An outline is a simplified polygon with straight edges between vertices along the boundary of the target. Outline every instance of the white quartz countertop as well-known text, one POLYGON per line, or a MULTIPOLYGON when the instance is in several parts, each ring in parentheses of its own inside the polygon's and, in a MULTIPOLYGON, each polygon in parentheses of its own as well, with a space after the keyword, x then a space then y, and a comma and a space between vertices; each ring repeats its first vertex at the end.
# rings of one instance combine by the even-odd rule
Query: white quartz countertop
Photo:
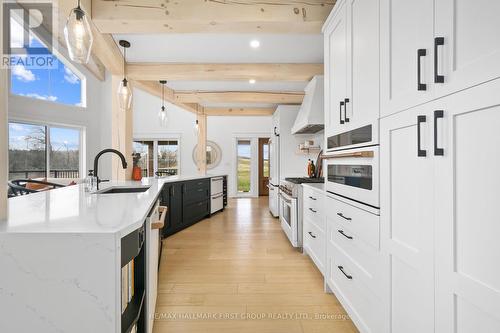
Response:
POLYGON ((325 184, 323 183, 302 183, 302 186, 307 187, 309 187, 317 190, 324 191, 325 189, 325 184))
POLYGON ((83 184, 18 197, 9 199, 9 218, 5 221, 0 221, 0 234, 12 233, 117 233, 124 236, 141 226, 157 199, 164 183, 219 177, 224 175, 207 175, 205 176, 175 176, 156 179, 152 178, 145 178, 141 181, 107 182, 100 184, 100 190, 110 187, 151 186, 146 192, 138 193, 108 194, 89 193, 85 192, 83 184))

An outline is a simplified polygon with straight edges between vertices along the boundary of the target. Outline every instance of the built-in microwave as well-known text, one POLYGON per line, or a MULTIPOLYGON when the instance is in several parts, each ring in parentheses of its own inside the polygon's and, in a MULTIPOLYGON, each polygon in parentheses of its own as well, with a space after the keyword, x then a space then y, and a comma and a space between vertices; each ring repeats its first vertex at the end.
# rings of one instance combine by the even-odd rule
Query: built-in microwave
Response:
POLYGON ((365 205, 379 209, 379 146, 372 146, 338 151, 324 156, 326 163, 326 190, 329 192, 365 205))
POLYGON ((378 122, 373 122, 352 130, 327 137, 326 148, 327 153, 340 150, 344 150, 361 147, 377 145, 379 144, 379 135, 378 122))

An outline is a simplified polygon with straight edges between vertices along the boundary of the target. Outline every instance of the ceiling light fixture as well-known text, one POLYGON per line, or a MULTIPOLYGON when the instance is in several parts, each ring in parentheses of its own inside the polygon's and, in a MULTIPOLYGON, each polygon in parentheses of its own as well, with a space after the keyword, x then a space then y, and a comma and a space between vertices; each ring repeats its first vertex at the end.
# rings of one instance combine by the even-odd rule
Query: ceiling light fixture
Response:
POLYGON ((168 82, 165 80, 160 80, 159 82, 162 86, 162 105, 158 115, 161 128, 162 127, 166 127, 168 118, 167 117, 167 113, 165 107, 164 91, 165 85, 168 82))
POLYGON ((132 45, 128 41, 120 40, 119 45, 123 47, 124 54, 123 59, 123 68, 124 78, 120 83, 117 94, 118 92, 119 105, 122 110, 126 110, 130 109, 131 105, 132 97, 132 93, 129 82, 126 77, 126 67, 125 69, 126 61, 126 50, 132 45))
POLYGON ((68 16, 64 31, 65 40, 68 48, 68 52, 71 60, 78 63, 84 64, 88 63, 90 56, 93 43, 93 37, 87 17, 86 13, 82 9, 80 5, 80 0, 78 0, 76 8, 72 9, 69 16, 68 16))
POLYGON ((260 41, 258 40, 253 40, 250 42, 250 46, 255 49, 260 47, 260 41))
POLYGON ((256 82, 256 80, 254 79, 250 79, 249 82, 251 84, 255 84, 256 82))

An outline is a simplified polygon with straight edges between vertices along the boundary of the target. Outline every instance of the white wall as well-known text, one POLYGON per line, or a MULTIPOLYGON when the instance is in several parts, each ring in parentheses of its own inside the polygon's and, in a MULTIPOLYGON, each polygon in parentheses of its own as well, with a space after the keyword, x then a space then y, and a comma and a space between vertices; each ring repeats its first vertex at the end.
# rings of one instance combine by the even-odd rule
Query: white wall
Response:
MULTIPOLYGON (((169 103, 166 104, 169 122, 165 128, 160 126, 158 120, 158 112, 161 106, 161 99, 134 88, 134 139, 145 139, 180 138, 180 147, 181 162, 180 167, 182 175, 193 175, 197 173, 197 169, 192 157, 193 150, 197 142, 193 129, 196 118, 194 114, 169 103)), ((258 134, 263 137, 269 136, 271 132, 272 119, 269 115, 265 117, 208 117, 207 126, 207 139, 218 144, 222 151, 222 162, 215 168, 207 171, 211 174, 228 174, 229 195, 234 197, 236 189, 234 179, 236 159, 235 148, 235 140, 236 136, 245 137, 258 134)))
MULTIPOLYGON (((77 66, 78 70, 87 77, 87 107, 83 108, 20 96, 14 95, 9 95, 8 106, 8 116, 10 121, 17 121, 61 125, 81 127, 85 129, 85 140, 86 156, 84 166, 84 177, 88 169, 93 169, 93 158, 101 149, 110 147, 111 141, 111 88, 109 74, 105 82, 99 81, 83 67, 77 66)), ((102 157, 99 170, 100 177, 103 179, 109 179, 111 172, 111 156, 102 157)))

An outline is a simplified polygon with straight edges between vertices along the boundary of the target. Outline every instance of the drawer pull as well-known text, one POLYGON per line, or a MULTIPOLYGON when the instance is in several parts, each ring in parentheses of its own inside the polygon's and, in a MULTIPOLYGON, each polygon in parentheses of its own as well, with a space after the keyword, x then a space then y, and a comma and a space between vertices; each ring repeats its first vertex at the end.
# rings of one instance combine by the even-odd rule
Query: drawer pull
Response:
POLYGON ((314 213, 317 213, 317 211, 311 208, 309 208, 310 211, 314 213))
POLYGON ((313 197, 311 197, 313 196, 309 196, 310 199, 315 201, 318 199, 313 197))
POLYGON ((308 232, 309 234, 312 238, 316 238, 318 236, 313 235, 313 233, 312 232, 308 232))
POLYGON ((346 278, 350 280, 354 278, 352 276, 345 273, 343 266, 338 266, 338 269, 343 273, 346 278))
POLYGON ((198 192, 200 192, 204 191, 204 189, 198 189, 198 192))
POLYGON ((345 216, 341 213, 337 213, 337 215, 346 220, 350 221, 353 219, 345 216))
POLYGON ((348 239, 352 240, 354 238, 351 236, 349 236, 345 234, 343 230, 338 230, 339 233, 348 239))

